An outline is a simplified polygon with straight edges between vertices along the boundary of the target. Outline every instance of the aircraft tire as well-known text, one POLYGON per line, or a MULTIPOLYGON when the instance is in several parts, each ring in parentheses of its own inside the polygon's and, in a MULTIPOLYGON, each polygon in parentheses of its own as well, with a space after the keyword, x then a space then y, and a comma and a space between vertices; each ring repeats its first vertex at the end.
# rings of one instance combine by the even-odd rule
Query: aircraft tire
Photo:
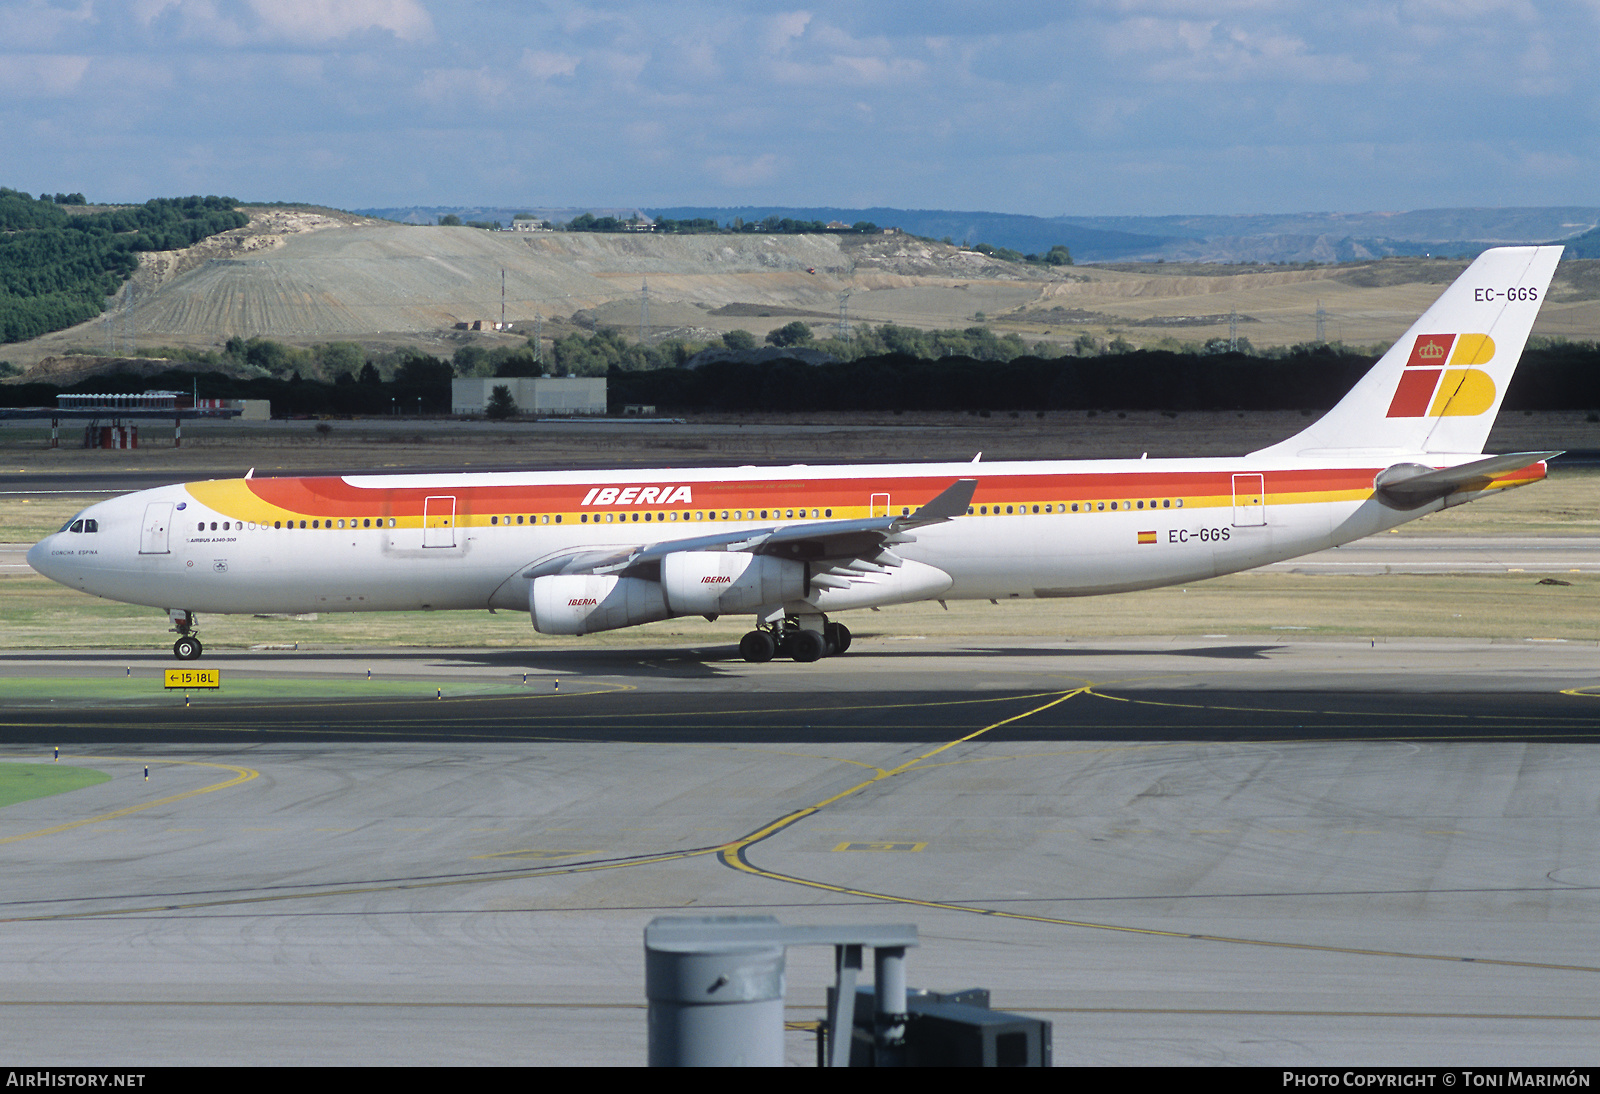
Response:
POLYGON ((739 646, 740 655, 749 663, 764 663, 770 661, 776 653, 776 645, 772 637, 764 631, 754 630, 742 637, 739 646))
POLYGON ((801 630, 791 637, 787 644, 794 661, 804 663, 814 662, 822 658, 827 652, 827 642, 819 631, 801 630))
POLYGON ((204 650, 198 638, 191 636, 185 636, 179 638, 173 645, 174 656, 181 660, 194 660, 199 658, 204 650))
POLYGON ((826 625, 825 632, 828 642, 831 647, 830 654, 842 654, 849 649, 851 642, 851 634, 848 628, 841 623, 831 622, 826 625))

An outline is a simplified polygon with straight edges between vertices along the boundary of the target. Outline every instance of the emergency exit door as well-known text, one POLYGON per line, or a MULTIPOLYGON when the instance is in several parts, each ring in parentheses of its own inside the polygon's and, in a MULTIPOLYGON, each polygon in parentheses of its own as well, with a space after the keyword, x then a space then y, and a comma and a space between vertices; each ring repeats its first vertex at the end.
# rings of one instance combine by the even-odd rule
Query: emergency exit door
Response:
POLYGON ((423 548, 450 548, 456 545, 456 498, 452 496, 430 496, 425 499, 423 522, 423 548))

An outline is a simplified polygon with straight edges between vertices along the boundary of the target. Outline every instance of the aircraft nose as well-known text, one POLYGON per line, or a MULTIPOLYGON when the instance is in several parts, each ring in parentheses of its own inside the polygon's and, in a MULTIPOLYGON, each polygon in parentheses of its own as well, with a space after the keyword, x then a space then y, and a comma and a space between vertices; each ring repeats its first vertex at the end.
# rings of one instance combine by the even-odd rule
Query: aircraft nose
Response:
POLYGON ((61 567, 51 561, 50 546, 57 536, 52 535, 46 537, 27 551, 26 558, 28 564, 37 572, 53 580, 61 580, 61 567))

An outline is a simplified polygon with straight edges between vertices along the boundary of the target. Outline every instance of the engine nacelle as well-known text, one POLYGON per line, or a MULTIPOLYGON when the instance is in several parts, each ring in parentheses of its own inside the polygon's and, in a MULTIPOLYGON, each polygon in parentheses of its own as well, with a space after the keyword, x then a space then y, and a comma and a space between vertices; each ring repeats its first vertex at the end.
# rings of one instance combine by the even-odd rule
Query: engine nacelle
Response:
POLYGON ((806 573, 804 563, 742 552, 684 551, 668 554, 662 561, 662 586, 673 614, 725 614, 752 611, 805 597, 806 573))
POLYGON ((647 580, 606 575, 554 575, 535 578, 529 587, 529 608, 533 626, 539 633, 558 635, 580 635, 661 620, 670 615, 661 585, 647 580))

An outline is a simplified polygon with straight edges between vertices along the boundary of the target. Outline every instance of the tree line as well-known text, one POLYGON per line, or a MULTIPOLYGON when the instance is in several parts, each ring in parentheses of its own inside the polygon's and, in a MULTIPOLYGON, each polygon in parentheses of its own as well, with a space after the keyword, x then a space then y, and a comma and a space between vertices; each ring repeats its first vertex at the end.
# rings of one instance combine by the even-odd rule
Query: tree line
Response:
POLYGON ((215 196, 152 200, 142 205, 72 216, 60 206, 81 203, 81 195, 56 195, 53 200, 0 187, 0 343, 21 341, 92 319, 138 267, 137 252, 182 249, 221 231, 245 226, 249 217, 235 210, 235 199, 215 196))
MULTIPOLYGON (((653 404, 666 413, 932 410, 958 412, 1299 410, 1313 412, 1329 409, 1372 366, 1378 355, 1327 344, 1292 347, 1277 356, 1156 350, 1046 357, 1024 352, 1004 360, 957 354, 929 358, 892 350, 814 366, 789 357, 767 362, 721 360, 690 367, 681 362, 630 368, 643 348, 605 329, 593 338, 559 339, 608 359, 608 399, 614 411, 628 404, 653 404)), ((135 392, 164 389, 198 392, 202 397, 270 399, 277 416, 314 415, 449 414, 451 407, 450 381, 457 376, 529 376, 570 371, 535 356, 531 346, 462 347, 451 361, 410 350, 367 355, 352 342, 297 348, 263 339, 231 340, 223 350, 204 353, 165 351, 185 363, 159 375, 105 374, 65 388, 56 384, 0 384, 0 406, 49 406, 58 392, 135 392), (259 375, 231 376, 219 370, 225 365, 238 372, 240 364, 259 375)), ((1600 410, 1600 343, 1540 340, 1530 345, 1506 395, 1503 410, 1600 410)))

